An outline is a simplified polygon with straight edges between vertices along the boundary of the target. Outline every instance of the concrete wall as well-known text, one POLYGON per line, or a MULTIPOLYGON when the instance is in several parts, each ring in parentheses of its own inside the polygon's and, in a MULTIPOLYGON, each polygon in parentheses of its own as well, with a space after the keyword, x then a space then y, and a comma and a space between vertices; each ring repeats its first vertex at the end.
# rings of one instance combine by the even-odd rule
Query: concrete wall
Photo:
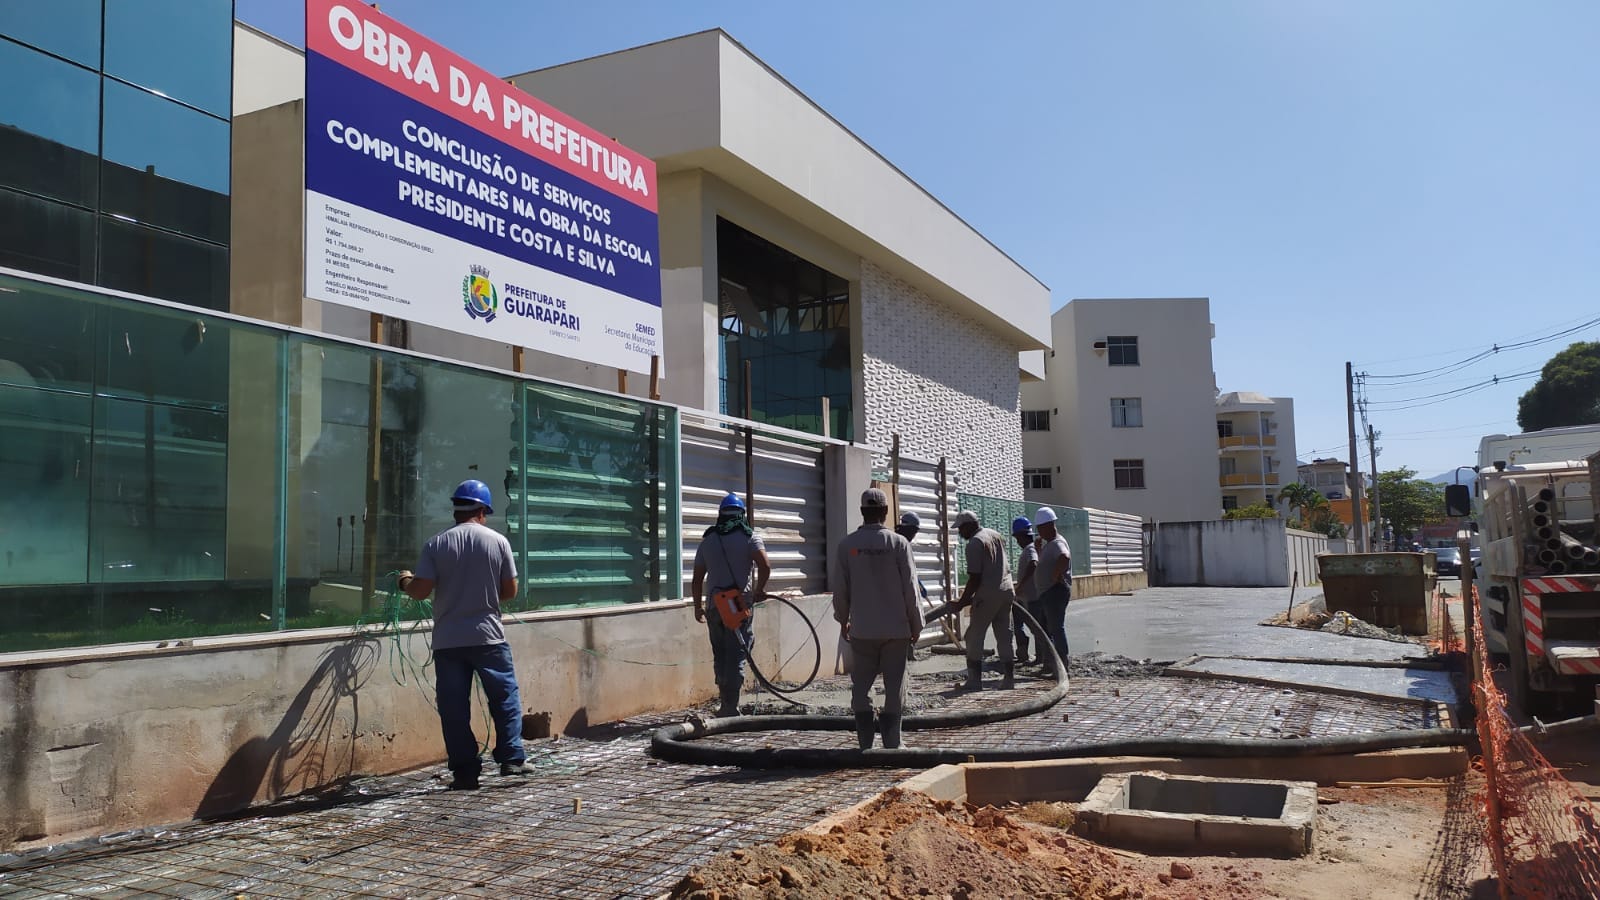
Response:
POLYGON ((1189 522, 1162 522, 1157 524, 1150 573, 1152 583, 1164 586, 1202 585, 1207 586, 1288 586, 1290 582, 1285 525, 1282 519, 1239 519, 1189 522))
POLYGON ((234 26, 234 68, 232 112, 235 117, 305 98, 305 65, 302 50, 249 26, 235 21, 234 26))
POLYGON ((934 302, 925 294, 871 262, 862 261, 860 290, 863 405, 861 409, 862 439, 873 446, 889 447, 894 432, 900 433, 903 454, 932 459, 947 457, 963 491, 1006 499, 1022 499, 1022 442, 1019 407, 1019 384, 1015 347, 987 327, 934 302))
MULTIPOLYGON (((431 697, 431 674, 402 685, 391 675, 391 637, 357 637, 346 629, 200 640, 180 649, 156 649, 150 645, 13 655, 0 662, 0 850, 235 811, 249 804, 332 785, 356 775, 396 772, 442 761, 444 753, 431 697)), ((678 601, 597 611, 524 614, 506 628, 517 664, 524 708, 531 715, 545 714, 555 734, 644 712, 680 708, 714 696, 707 628, 695 622, 688 603, 678 601)), ((799 601, 817 628, 823 651, 822 674, 842 671, 838 634, 826 596, 799 601)), ((777 618, 756 615, 757 659, 773 665, 798 634, 780 632, 777 618)), ((428 658, 424 630, 401 640, 418 663, 428 658)), ((478 737, 489 733, 478 710, 478 737)))

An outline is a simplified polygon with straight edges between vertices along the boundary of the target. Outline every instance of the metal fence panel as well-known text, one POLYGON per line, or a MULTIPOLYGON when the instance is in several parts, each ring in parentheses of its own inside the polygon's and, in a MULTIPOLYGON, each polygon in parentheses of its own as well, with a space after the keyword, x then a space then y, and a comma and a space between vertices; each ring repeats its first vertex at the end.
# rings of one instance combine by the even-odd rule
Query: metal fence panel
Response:
POLYGON ((1090 569, 1093 574, 1138 572, 1144 569, 1144 540, 1142 520, 1140 516, 1095 509, 1087 509, 1090 569))
MULTIPOLYGON (((827 579, 825 495, 823 449, 828 440, 756 424, 752 442, 754 483, 752 521, 766 546, 772 572, 767 588, 775 593, 793 589, 808 593, 825 592, 827 579)), ((730 492, 744 496, 746 480, 745 435, 743 421, 684 410, 682 414, 682 505, 684 552, 684 580, 687 587, 692 577, 694 555, 706 529, 715 523, 721 497, 730 492)))

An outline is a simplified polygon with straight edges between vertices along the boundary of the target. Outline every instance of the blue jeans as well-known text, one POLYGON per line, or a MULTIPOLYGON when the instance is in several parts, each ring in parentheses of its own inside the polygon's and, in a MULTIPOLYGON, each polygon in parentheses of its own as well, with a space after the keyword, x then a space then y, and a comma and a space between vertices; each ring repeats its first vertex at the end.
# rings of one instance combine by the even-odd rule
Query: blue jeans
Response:
POLYGON ((731 690, 742 687, 744 679, 743 669, 748 649, 753 646, 753 616, 745 621, 738 629, 730 629, 725 626, 715 608, 709 604, 706 613, 709 638, 713 653, 713 665, 715 680, 719 688, 731 690))
POLYGON ((495 761, 504 764, 522 763, 527 759, 521 736, 522 714, 519 689, 508 643, 436 649, 433 654, 436 677, 436 699, 450 771, 459 777, 476 778, 482 767, 478 743, 472 729, 471 689, 472 677, 476 674, 484 690, 495 725, 497 741, 492 755, 495 761))
POLYGON ((1070 586, 1058 584, 1043 592, 1040 597, 1039 604, 1044 610, 1044 625, 1048 635, 1063 663, 1067 662, 1069 656, 1067 639, 1064 626, 1065 616, 1071 595, 1070 586))

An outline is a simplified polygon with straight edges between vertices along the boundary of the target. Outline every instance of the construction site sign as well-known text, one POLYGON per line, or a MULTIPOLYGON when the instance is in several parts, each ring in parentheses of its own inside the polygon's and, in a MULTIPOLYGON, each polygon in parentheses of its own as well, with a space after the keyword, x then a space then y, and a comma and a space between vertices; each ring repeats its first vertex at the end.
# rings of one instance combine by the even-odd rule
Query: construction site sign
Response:
POLYGON ((305 125, 305 296, 628 371, 650 372, 651 356, 660 355, 661 305, 656 173, 653 161, 541 102, 364 4, 347 0, 307 0, 305 125))

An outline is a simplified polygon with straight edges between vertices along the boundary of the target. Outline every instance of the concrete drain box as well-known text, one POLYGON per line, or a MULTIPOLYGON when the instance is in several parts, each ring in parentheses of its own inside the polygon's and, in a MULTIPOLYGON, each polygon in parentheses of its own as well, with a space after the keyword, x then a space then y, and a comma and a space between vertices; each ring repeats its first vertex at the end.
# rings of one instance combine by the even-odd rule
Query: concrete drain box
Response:
POLYGON ((1076 828, 1081 835, 1104 843, 1134 845, 1153 849, 1233 852, 1255 855, 1303 855, 1311 851, 1317 804, 1315 783, 1177 776, 1156 772, 1109 774, 1102 778, 1077 811, 1076 828))

